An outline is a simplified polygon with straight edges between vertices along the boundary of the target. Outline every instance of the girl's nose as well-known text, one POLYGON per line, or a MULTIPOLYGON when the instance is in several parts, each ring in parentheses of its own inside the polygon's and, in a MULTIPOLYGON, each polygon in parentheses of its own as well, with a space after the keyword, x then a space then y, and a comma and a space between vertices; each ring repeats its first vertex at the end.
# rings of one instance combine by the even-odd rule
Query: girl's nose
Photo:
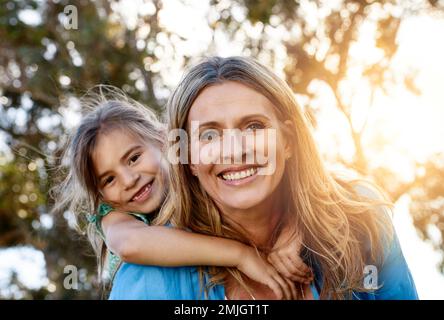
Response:
POLYGON ((129 190, 130 189, 137 185, 137 183, 140 177, 140 174, 136 172, 130 170, 126 170, 123 174, 123 184, 125 188, 125 190, 129 190))

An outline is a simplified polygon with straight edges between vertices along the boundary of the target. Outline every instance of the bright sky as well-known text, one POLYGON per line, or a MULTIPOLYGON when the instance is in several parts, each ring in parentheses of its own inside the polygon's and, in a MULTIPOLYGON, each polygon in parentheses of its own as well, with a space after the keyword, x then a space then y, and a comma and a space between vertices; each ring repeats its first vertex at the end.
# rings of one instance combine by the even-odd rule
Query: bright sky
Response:
MULTIPOLYGON (((393 170, 399 173, 400 179, 408 180, 411 175, 412 160, 424 160, 434 152, 444 151, 443 139, 444 135, 444 58, 444 41, 432 41, 430 35, 444 35, 444 21, 427 17, 415 17, 403 21, 398 37, 399 49, 394 61, 395 70, 418 70, 416 83, 422 93, 419 97, 408 92, 401 86, 391 89, 388 96, 377 94, 371 111, 367 130, 373 134, 365 137, 364 144, 370 150, 376 147, 381 149, 370 154, 372 165, 388 164, 393 170)), ((419 294, 421 299, 444 299, 444 278, 437 270, 436 266, 440 256, 432 250, 431 244, 422 242, 417 235, 408 212, 409 197, 403 197, 396 203, 394 221, 404 254, 414 277, 419 294)), ((197 2, 187 1, 185 6, 176 0, 165 1, 164 10, 160 20, 170 29, 191 40, 181 42, 180 51, 194 55, 198 55, 205 51, 211 41, 211 34, 205 21, 208 9, 208 2, 201 1, 197 2)), ((344 120, 335 108, 329 92, 322 86, 314 84, 314 89, 324 97, 317 101, 322 108, 318 119, 319 125, 316 135, 321 151, 327 154, 338 151, 345 157, 350 156, 353 151, 344 120)), ((48 285, 44 276, 44 261, 38 252, 30 248, 0 250, 0 288, 7 275, 13 270, 17 271, 21 280, 31 287, 48 285)), ((218 34, 216 47, 212 49, 218 54, 224 56, 241 54, 242 38, 232 44, 222 35, 218 34)), ((350 85, 364 93, 356 95, 355 99, 363 108, 355 112, 355 122, 358 126, 366 112, 365 85, 350 72, 350 85)), ((369 36, 373 29, 368 25, 359 44, 351 54, 371 58, 379 53, 369 50, 369 36)), ((124 0, 122 6, 129 19, 136 11, 141 1, 124 0)), ((164 74, 166 83, 173 86, 182 75, 177 73, 164 74)), ((74 113, 70 110, 64 110, 71 127, 74 113)), ((152 9, 148 5, 139 9, 148 14, 152 9)), ((432 229, 436 242, 442 241, 432 229)), ((238 12, 240 20, 244 13, 238 12)), ((166 52, 171 56, 175 52, 166 52)), ((33 13, 26 13, 32 18, 33 13)))
MULTIPOLYGON (((410 66, 419 70, 417 84, 423 94, 419 97, 397 90, 392 98, 388 99, 385 105, 395 107, 393 111, 388 114, 384 112, 391 120, 387 120, 393 126, 393 134, 400 148, 405 154, 418 160, 426 159, 431 153, 444 150, 443 138, 444 134, 444 85, 444 41, 434 41, 429 35, 437 35, 444 34, 444 21, 425 17, 407 19, 402 26, 399 36, 400 48, 398 58, 399 68, 410 66)), ((431 245, 420 241, 414 229, 411 218, 408 214, 408 196, 398 200, 395 219, 395 223, 404 253, 414 276, 420 296, 424 299, 444 299, 444 278, 437 270, 436 266, 439 260, 439 255, 433 252, 431 245)), ((378 105, 380 111, 385 106, 382 98, 378 105)), ((432 233, 435 237, 437 243, 442 242, 437 233, 432 233)), ((399 163, 394 162, 393 168, 399 163)))

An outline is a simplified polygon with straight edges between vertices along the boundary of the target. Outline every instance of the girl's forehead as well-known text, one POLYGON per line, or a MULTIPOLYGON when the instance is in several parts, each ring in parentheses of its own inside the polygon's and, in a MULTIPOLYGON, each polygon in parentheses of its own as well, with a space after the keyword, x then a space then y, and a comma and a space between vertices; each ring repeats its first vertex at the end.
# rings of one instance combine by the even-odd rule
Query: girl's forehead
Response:
POLYGON ((123 154, 127 148, 137 145, 144 147, 146 146, 146 142, 137 135, 133 133, 128 130, 118 129, 108 130, 99 134, 93 149, 91 151, 91 156, 94 166, 96 170, 104 165, 109 162, 113 162, 123 154))
POLYGON ((112 142, 114 138, 116 143, 125 141, 127 142, 131 141, 136 142, 146 143, 148 139, 144 139, 141 134, 137 132, 129 127, 125 127, 122 125, 118 125, 110 127, 106 127, 99 132, 97 137, 97 141, 96 145, 101 142, 112 142))
POLYGON ((118 129, 120 130, 112 130, 98 135, 96 144, 92 151, 91 157, 96 175, 99 179, 103 172, 111 171, 123 161, 126 157, 131 155, 132 153, 142 149, 153 151, 152 144, 150 144, 148 139, 144 139, 135 133, 128 130, 118 129))

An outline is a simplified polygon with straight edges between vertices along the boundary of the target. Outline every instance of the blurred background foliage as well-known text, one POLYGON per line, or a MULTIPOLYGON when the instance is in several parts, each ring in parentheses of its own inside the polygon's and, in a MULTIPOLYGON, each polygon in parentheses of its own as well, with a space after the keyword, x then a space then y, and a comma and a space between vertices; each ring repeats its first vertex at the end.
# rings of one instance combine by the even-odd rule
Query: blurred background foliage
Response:
MULTIPOLYGON (((416 229, 423 239, 428 240, 427 226, 434 225, 444 234, 444 154, 437 154, 424 163, 418 163, 412 179, 403 182, 389 167, 369 165, 368 152, 362 142, 367 125, 356 126, 353 120, 355 104, 343 84, 348 70, 357 63, 350 55, 350 48, 359 38, 362 25, 370 21, 378 27, 373 39, 381 54, 370 62, 360 62, 360 74, 370 92, 367 105, 370 111, 373 96, 378 92, 385 92, 395 83, 403 85, 412 93, 420 95, 412 70, 394 74, 392 60, 398 49, 396 38, 402 19, 419 14, 443 15, 444 1, 394 1, 348 0, 338 1, 334 8, 326 7, 326 1, 243 0, 227 1, 210 0, 205 22, 211 41, 194 49, 184 49, 192 38, 181 33, 180 28, 168 28, 162 21, 162 13, 169 1, 138 1, 139 11, 131 22, 125 15, 128 3, 116 1, 62 1, 0 0, 0 141, 5 141, 0 147, 0 248, 8 248, 26 245, 43 252, 48 281, 45 286, 35 289, 26 288, 13 273, 7 285, 15 288, 16 294, 0 291, 0 297, 38 299, 100 298, 101 294, 97 283, 94 257, 85 240, 75 232, 69 211, 62 216, 50 216, 51 200, 48 195, 59 146, 64 142, 65 135, 75 124, 80 109, 77 98, 95 84, 111 84, 121 88, 132 97, 160 112, 171 89, 178 80, 185 66, 203 56, 220 54, 219 42, 222 37, 228 45, 235 41, 241 44, 241 53, 255 57, 274 68, 279 68, 294 91, 301 96, 305 110, 316 128, 319 109, 310 102, 317 96, 309 86, 315 81, 321 81, 332 93, 338 110, 346 120, 354 150, 353 157, 346 159, 338 156, 334 160, 374 180, 386 189, 394 202, 407 193, 411 196, 411 213, 416 229), (84 272, 79 290, 64 290, 63 285, 63 267, 70 264, 80 266, 84 272), (64 7, 73 4, 78 10, 78 29, 65 29, 64 7), (304 6, 310 6, 320 13, 317 20, 307 15, 304 6)), ((178 1, 177 10, 182 10, 193 1, 178 1)), ((437 251, 444 252, 442 241, 435 245, 437 251)), ((439 266, 444 273, 444 262, 439 266)))

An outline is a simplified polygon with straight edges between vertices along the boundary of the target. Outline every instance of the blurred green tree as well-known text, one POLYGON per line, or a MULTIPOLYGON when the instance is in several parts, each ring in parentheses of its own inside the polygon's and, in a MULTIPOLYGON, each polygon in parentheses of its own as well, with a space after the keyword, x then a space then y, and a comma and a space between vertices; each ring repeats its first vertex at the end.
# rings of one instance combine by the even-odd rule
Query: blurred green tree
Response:
POLYGON ((0 150, 0 247, 29 245, 44 253, 48 277, 52 286, 35 292, 23 291, 23 297, 56 299, 77 298, 100 298, 99 290, 91 290, 91 283, 98 289, 93 254, 84 238, 80 237, 69 223, 71 215, 49 217, 53 221, 49 227, 41 221, 48 218, 52 202, 47 192, 51 185, 53 168, 58 156, 57 151, 75 113, 69 110, 79 110, 75 99, 96 84, 111 84, 121 88, 134 98, 160 112, 164 99, 157 97, 155 91, 164 89, 159 71, 155 66, 162 54, 162 48, 172 46, 169 32, 160 28, 158 15, 162 5, 160 1, 150 1, 144 14, 138 14, 132 25, 123 16, 118 2, 114 1, 8 1, 2 0, 0 4, 0 136, 6 141, 6 146, 0 150), (88 272, 79 290, 65 290, 63 286, 64 275, 63 270, 66 265, 74 265, 88 272), (75 5, 78 13, 78 29, 65 28, 66 16, 63 9, 68 5, 75 5), (166 39, 161 45, 157 40, 160 34, 166 39))

